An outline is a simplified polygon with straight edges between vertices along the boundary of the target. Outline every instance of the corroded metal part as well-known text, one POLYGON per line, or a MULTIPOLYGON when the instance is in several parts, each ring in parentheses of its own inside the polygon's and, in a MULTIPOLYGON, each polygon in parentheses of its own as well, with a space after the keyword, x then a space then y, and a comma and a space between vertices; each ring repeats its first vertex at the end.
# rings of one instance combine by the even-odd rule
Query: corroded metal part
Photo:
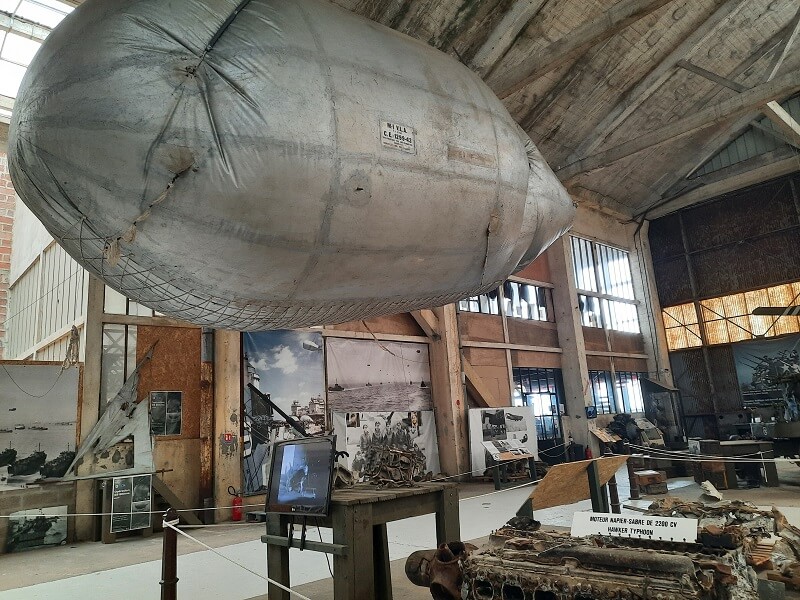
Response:
POLYGON ((701 544, 670 544, 663 542, 600 537, 572 538, 568 535, 549 532, 524 532, 504 527, 491 536, 489 544, 472 554, 463 564, 466 598, 473 600, 513 599, 518 600, 592 599, 597 600, 631 600, 641 598, 654 598, 658 600, 676 600, 684 598, 754 600, 758 597, 754 576, 745 563, 741 548, 734 551, 704 548, 701 544))

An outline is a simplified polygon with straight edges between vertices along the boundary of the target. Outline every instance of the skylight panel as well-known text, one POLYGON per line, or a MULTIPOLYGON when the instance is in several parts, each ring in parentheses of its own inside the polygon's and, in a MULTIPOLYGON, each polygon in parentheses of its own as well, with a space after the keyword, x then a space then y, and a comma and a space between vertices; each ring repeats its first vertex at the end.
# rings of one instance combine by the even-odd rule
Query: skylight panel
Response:
POLYGON ((0 59, 0 95, 6 96, 11 98, 15 98, 18 92, 21 81, 26 71, 26 67, 12 63, 6 60, 0 59))
POLYGON ((13 33, 8 33, 5 38, 4 42, 0 42, 0 48, 3 48, 0 52, 0 58, 21 65, 28 66, 41 45, 40 43, 13 33))

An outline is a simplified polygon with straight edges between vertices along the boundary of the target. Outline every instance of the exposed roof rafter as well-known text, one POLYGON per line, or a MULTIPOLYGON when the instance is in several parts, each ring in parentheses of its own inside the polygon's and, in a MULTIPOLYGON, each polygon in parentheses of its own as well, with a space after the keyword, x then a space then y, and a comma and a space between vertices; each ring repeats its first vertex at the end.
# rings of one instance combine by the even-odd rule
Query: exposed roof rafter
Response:
POLYGON ((723 2, 703 23, 689 34, 679 45, 624 96, 592 131, 585 140, 569 157, 568 162, 573 162, 594 152, 605 140, 669 78, 678 61, 692 52, 722 23, 744 6, 746 0, 723 0, 723 2))
POLYGON ((615 34, 674 0, 623 0, 597 18, 579 27, 554 43, 542 52, 531 57, 529 61, 496 78, 489 78, 488 83, 501 99, 505 98, 518 91, 548 72, 564 64, 576 55, 587 50, 596 43, 611 37, 615 34))
POLYGON ((786 97, 800 89, 800 80, 795 73, 789 73, 769 82, 750 89, 734 97, 710 106, 694 114, 654 130, 611 148, 570 164, 555 172, 563 182, 579 174, 596 170, 633 154, 723 122, 763 106, 769 101, 786 97))
POLYGON ((771 179, 795 172, 800 168, 800 157, 793 156, 752 169, 742 165, 739 172, 724 179, 663 200, 642 214, 649 219, 657 218, 699 202, 771 179))
POLYGON ((477 52, 471 62, 472 68, 482 76, 486 76, 503 57, 513 45, 519 35, 534 16, 538 13, 548 0, 516 0, 514 4, 477 52))

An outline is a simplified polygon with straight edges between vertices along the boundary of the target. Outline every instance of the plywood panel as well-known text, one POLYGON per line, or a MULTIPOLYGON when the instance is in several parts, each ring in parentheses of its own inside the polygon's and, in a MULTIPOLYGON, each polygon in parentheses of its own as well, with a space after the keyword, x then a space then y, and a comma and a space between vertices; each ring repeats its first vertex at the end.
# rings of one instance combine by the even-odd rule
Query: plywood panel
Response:
POLYGON ((509 342, 513 344, 559 348, 559 343, 556 323, 523 320, 523 319, 510 318, 508 321, 509 342))
POLYGON ((589 370, 602 371, 610 371, 611 367, 611 360, 609 357, 601 356, 597 356, 587 355, 586 359, 587 363, 587 367, 589 370))
POLYGON ((153 358, 141 370, 138 397, 140 401, 148 402, 150 391, 183 391, 181 435, 159 436, 154 437, 154 462, 157 470, 165 470, 160 475, 165 484, 186 506, 197 507, 201 506, 199 489, 200 473, 200 328, 190 328, 138 326, 137 361, 155 343, 153 358))
POLYGON ((551 283, 553 281, 546 252, 522 270, 514 274, 517 277, 537 281, 551 283))
POLYGON ((515 350, 511 352, 512 358, 512 366, 517 367, 550 368, 561 368, 561 359, 562 355, 559 353, 521 351, 515 350))
POLYGON ((506 368, 506 359, 505 350, 500 349, 467 347, 462 350, 466 358, 474 367, 482 366, 501 367, 506 368))
POLYGON ((200 476, 200 439, 165 439, 156 437, 154 447, 154 461, 157 470, 165 470, 159 474, 162 480, 179 499, 188 507, 201 507, 199 484, 200 476))
POLYGON ((610 350, 614 352, 637 354, 645 354, 645 345, 643 336, 641 334, 620 332, 616 331, 609 331, 610 350))
MULTIPOLYGON (((533 511, 537 510, 570 504, 590 498, 587 471, 588 465, 593 461, 587 460, 560 464, 552 466, 543 479, 534 489, 531 496, 533 511)), ((601 485, 605 485, 621 466, 627 462, 628 456, 613 456, 615 457, 597 459, 601 485)))
POLYGON ((138 326, 137 361, 141 359, 150 347, 157 342, 152 359, 142 370, 140 376, 138 400, 148 399, 150 391, 183 391, 181 438, 199 438, 200 359, 200 341, 201 329, 195 328, 161 327, 138 326))
POLYGON ((614 363, 616 371, 621 371, 640 372, 644 373, 648 372, 647 363, 645 359, 619 358, 614 358, 614 363))
POLYGON ((485 341, 504 342, 502 321, 500 316, 479 314, 479 313, 460 312, 458 316, 459 330, 462 340, 477 341, 485 341))
POLYGON ((609 350, 606 338, 606 334, 604 330, 599 328, 589 327, 582 327, 585 346, 586 351, 600 351, 605 352, 609 350))

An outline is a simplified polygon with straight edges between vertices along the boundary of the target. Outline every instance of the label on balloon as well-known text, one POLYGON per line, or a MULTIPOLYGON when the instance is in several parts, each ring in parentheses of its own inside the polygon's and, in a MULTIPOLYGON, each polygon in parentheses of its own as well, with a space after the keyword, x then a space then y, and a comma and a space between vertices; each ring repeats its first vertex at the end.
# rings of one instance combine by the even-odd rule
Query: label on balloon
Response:
POLYGON ((416 154, 415 143, 415 136, 413 128, 408 126, 386 121, 381 121, 381 142, 383 147, 395 149, 412 154, 416 154))

